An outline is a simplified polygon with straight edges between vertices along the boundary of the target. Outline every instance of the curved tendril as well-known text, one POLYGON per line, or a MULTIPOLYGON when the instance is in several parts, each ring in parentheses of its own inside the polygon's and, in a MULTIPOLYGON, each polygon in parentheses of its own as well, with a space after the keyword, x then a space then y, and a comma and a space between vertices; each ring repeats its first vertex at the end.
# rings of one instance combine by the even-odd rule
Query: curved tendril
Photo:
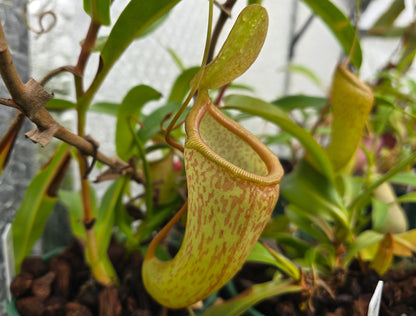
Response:
POLYGON ((213 0, 209 0, 209 9, 208 22, 207 33, 204 52, 203 59, 201 64, 201 68, 198 74, 198 77, 195 84, 191 88, 190 92, 182 105, 175 115, 170 123, 167 128, 165 138, 167 143, 173 147, 178 149, 182 152, 184 152, 184 147, 174 141, 174 139, 170 136, 171 132, 175 129, 175 125, 178 120, 185 110, 187 106, 197 91, 200 82, 203 76, 206 65, 208 58, 211 39, 212 30, 213 14, 213 8, 214 2, 213 0))

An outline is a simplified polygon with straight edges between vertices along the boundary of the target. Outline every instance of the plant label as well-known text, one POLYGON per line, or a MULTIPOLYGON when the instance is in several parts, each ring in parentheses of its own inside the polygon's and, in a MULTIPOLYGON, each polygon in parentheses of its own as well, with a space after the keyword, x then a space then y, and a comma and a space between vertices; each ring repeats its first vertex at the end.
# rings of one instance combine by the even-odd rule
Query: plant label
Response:
POLYGON ((9 302, 12 300, 11 292, 10 291, 10 286, 11 282, 15 275, 14 262, 14 250, 13 246, 12 233, 11 225, 9 222, 6 226, 2 235, 2 242, 3 256, 5 264, 6 291, 7 298, 9 302))
POLYGON ((379 281, 377 285, 373 295, 370 301, 368 309, 368 316, 378 316, 381 302, 383 285, 383 281, 379 281))

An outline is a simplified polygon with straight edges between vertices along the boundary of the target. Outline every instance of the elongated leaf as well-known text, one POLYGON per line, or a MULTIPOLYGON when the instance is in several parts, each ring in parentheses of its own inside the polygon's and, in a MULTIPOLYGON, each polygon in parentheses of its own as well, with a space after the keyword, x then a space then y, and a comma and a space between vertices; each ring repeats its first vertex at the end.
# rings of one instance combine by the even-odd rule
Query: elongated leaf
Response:
POLYGON ((322 83, 319 77, 309 68, 305 66, 297 64, 289 64, 286 69, 287 71, 304 76, 307 80, 308 79, 319 88, 323 87, 322 83))
POLYGON ((413 187, 416 188, 416 174, 408 172, 400 172, 393 176, 390 180, 390 182, 397 184, 404 185, 408 185, 413 187))
POLYGON ((85 228, 82 222, 83 216, 83 208, 82 203, 81 196, 79 192, 74 192, 70 191, 60 190, 59 193, 59 201, 63 203, 65 207, 69 214, 70 221, 72 234, 77 238, 85 242, 86 240, 85 228))
MULTIPOLYGON (((142 120, 143 127, 138 131, 138 136, 144 144, 146 142, 161 132, 161 128, 160 124, 165 117, 170 113, 174 113, 178 109, 180 108, 181 104, 176 102, 167 103, 167 104, 157 109, 148 115, 144 116, 142 120)), ((185 110, 184 115, 188 114, 188 110, 185 110)))
POLYGON ((17 138, 19 132, 24 122, 25 116, 19 113, 12 122, 10 126, 3 136, 1 137, 0 142, 0 176, 7 165, 13 148, 15 142, 17 138))
POLYGON ((235 297, 231 300, 219 305, 215 305, 207 309, 201 316, 207 316, 230 315, 237 316, 242 314, 251 307, 263 300, 280 295, 298 292, 302 291, 303 287, 295 284, 290 281, 277 279, 272 281, 255 285, 246 291, 235 297))
POLYGON ((158 227, 169 218, 173 210, 177 209, 181 205, 182 201, 178 200, 180 201, 175 201, 167 205, 159 206, 156 213, 152 216, 145 219, 139 226, 135 234, 135 238, 138 244, 139 244, 148 238, 154 231, 158 227))
POLYGON ((122 202, 122 198, 124 191, 128 178, 126 177, 122 177, 113 182, 111 186, 107 190, 103 198, 97 214, 97 220, 96 224, 95 229, 97 244, 98 249, 100 258, 105 256, 111 237, 113 233, 113 228, 115 220, 115 212, 125 212, 123 208, 122 202))
POLYGON ((371 89, 350 72, 344 66, 338 66, 334 75, 332 91, 332 111, 333 117, 331 137, 331 141, 327 149, 328 155, 336 171, 342 171, 347 165, 353 157, 360 143, 367 118, 372 108, 374 98, 371 89))
POLYGON ((70 160, 68 145, 64 144, 59 146, 50 162, 35 176, 27 189, 21 205, 17 212, 12 225, 15 256, 16 272, 20 271, 20 265, 23 260, 30 252, 34 244, 41 235, 47 220, 57 200, 56 195, 56 191, 68 165, 70 160))
POLYGON ((252 64, 256 59, 262 47, 266 37, 268 25, 268 18, 267 11, 258 4, 254 4, 247 7, 241 12, 228 36, 216 58, 205 68, 204 74, 200 82, 199 88, 203 90, 217 88, 229 83, 245 72, 252 64))
POLYGON ((114 26, 101 52, 101 57, 104 69, 101 71, 105 73, 109 70, 117 59, 136 37, 145 32, 156 21, 169 11, 180 0, 160 0, 156 1, 140 0, 131 0, 121 14, 114 26))
POLYGON ((398 203, 416 203, 416 192, 411 192, 406 194, 405 194, 399 197, 397 200, 398 203))
POLYGON ((380 186, 385 182, 393 178, 398 176, 399 172, 400 172, 415 161, 416 161, 416 153, 412 153, 404 158, 400 161, 398 161, 394 167, 384 174, 374 182, 368 187, 358 196, 351 202, 349 207, 350 209, 359 208, 366 204, 371 194, 380 186))
POLYGON ((64 110, 75 109, 75 103, 68 101, 68 100, 52 98, 45 106, 45 108, 49 110, 63 111, 64 110))
POLYGON ((84 11, 91 16, 95 23, 104 25, 108 25, 111 23, 110 14, 110 10, 111 0, 84 0, 84 11))
POLYGON ((271 103, 276 105, 280 108, 286 111, 290 111, 296 109, 300 109, 313 108, 318 111, 322 109, 325 105, 328 99, 325 98, 312 96, 302 95, 293 95, 289 96, 286 96, 276 100, 271 103))
POLYGON ((131 124, 131 116, 140 119, 142 107, 148 102, 152 100, 156 100, 160 98, 161 94, 149 86, 140 85, 131 89, 123 100, 118 109, 116 128, 116 148, 118 156, 122 159, 126 161, 134 154, 133 147, 134 144, 132 135, 128 124, 131 124))
POLYGON ((337 222, 346 228, 348 225, 347 213, 340 196, 332 183, 318 172, 305 161, 301 161, 297 166, 295 171, 283 178, 281 185, 281 193, 288 201, 302 210, 321 218, 326 218, 337 222))
POLYGON ((359 40, 356 36, 356 32, 349 19, 329 0, 303 0, 303 2, 309 6, 316 15, 320 17, 332 32, 342 47, 346 55, 351 57, 351 62, 359 69, 362 62, 362 54, 359 40))
POLYGON ((199 69, 199 67, 192 67, 194 68, 189 68, 183 71, 177 78, 173 86, 170 94, 168 98, 168 102, 175 102, 182 103, 184 100, 190 89, 190 85, 191 79, 195 76, 199 69))
POLYGON ((286 207, 285 212, 290 220, 297 228, 300 231, 305 235, 305 233, 308 237, 320 242, 322 244, 331 242, 334 238, 333 233, 324 227, 320 226, 321 222, 317 221, 318 218, 316 214, 312 214, 307 210, 302 209, 296 205, 291 204, 286 207))
POLYGON ((91 106, 89 110, 93 112, 111 115, 113 116, 117 116, 119 106, 120 105, 116 103, 104 102, 98 102, 100 103, 95 103, 92 105, 91 106))
POLYGON ((368 32, 373 35, 383 35, 391 30, 394 22, 405 8, 405 1, 401 0, 394 0, 385 12, 381 15, 368 32))
POLYGON ((324 150, 307 131, 302 128, 292 121, 284 111, 280 110, 274 105, 255 98, 239 95, 230 95, 225 98, 225 108, 235 109, 254 115, 261 117, 272 122, 288 133, 297 138, 308 152, 309 153, 308 160, 310 160, 314 167, 332 181, 334 176, 330 161, 324 150))
POLYGON ((377 271, 381 275, 387 272, 391 265, 394 256, 393 251, 393 246, 394 242, 392 233, 387 233, 384 237, 379 244, 377 252, 370 265, 370 267, 377 271))
POLYGON ((297 281, 300 279, 300 274, 299 270, 294 263, 284 256, 275 252, 271 249, 266 248, 265 246, 258 242, 257 242, 254 247, 250 255, 247 259, 248 262, 256 262, 268 264, 272 265, 276 267, 297 281))
POLYGON ((382 240, 384 236, 381 233, 370 230, 366 230, 357 237, 350 245, 347 250, 347 252, 344 260, 344 264, 347 265, 358 253, 360 251, 366 248, 374 246, 382 240))
MULTIPOLYGON (((84 216, 82 199, 81 192, 77 192, 64 190, 60 190, 58 194, 59 202, 63 203, 68 212, 71 226, 72 234, 79 239, 84 241, 86 240, 85 227, 82 220, 84 216)), ((90 187, 91 197, 91 205, 93 213, 93 218, 96 218, 97 214, 97 203, 95 194, 92 187, 90 187)))

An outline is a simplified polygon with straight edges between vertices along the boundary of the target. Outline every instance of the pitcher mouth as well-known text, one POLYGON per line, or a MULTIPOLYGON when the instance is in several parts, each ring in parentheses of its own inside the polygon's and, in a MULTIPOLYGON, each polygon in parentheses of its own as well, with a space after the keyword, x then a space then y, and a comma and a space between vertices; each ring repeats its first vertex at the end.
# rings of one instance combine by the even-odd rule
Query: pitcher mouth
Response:
POLYGON ((210 100, 207 94, 199 95, 194 107, 189 113, 185 123, 187 138, 185 142, 185 148, 197 150, 209 159, 223 167, 229 171, 235 176, 251 182, 255 182, 260 185, 270 185, 280 183, 284 173, 283 169, 277 156, 266 146, 253 135, 231 119, 224 115, 210 100), (200 125, 205 115, 209 115, 219 124, 228 130, 246 143, 258 156, 264 164, 266 169, 265 174, 259 174, 255 172, 251 172, 231 162, 215 152, 203 138, 200 133, 200 125))

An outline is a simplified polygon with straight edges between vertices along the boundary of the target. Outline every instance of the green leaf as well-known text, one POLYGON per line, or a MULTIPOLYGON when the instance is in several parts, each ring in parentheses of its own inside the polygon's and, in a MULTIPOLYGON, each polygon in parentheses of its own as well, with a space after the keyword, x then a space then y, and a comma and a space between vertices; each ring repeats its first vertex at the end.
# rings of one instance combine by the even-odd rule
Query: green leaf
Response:
POLYGON ((389 7, 378 19, 368 31, 372 35, 383 35, 391 30, 394 22, 405 8, 405 1, 401 0, 394 0, 389 7))
MULTIPOLYGON (((171 102, 155 110, 151 113, 149 115, 143 116, 142 122, 143 126, 138 132, 137 134, 142 142, 144 143, 151 139, 158 134, 161 133, 161 128, 160 124, 162 121, 168 114, 173 113, 180 107, 181 103, 171 102)), ((186 109, 184 116, 188 111, 186 109)))
POLYGON ((313 108, 320 112, 325 105, 328 99, 321 97, 310 96, 304 95, 291 95, 287 96, 277 99, 271 103, 274 104, 284 111, 289 111, 297 109, 304 109, 313 108))
POLYGON ((111 0, 84 0, 84 11, 91 16, 94 22, 98 24, 106 25, 110 25, 111 21, 110 16, 110 10, 111 0))
POLYGON ((376 231, 380 231, 380 230, 383 226, 385 223, 389 209, 388 204, 376 199, 372 199, 372 215, 373 229, 376 231))
POLYGON ((349 19, 329 0, 303 0, 303 2, 309 6, 316 15, 320 17, 332 32, 342 47, 346 55, 351 57, 351 61, 355 67, 360 68, 362 61, 362 54, 359 40, 356 36, 356 32, 349 19))
POLYGON ((354 155, 361 141, 363 131, 369 114, 373 106, 374 98, 371 89, 350 72, 344 67, 339 65, 336 70, 333 81, 331 100, 331 106, 333 118, 331 137, 331 141, 327 148, 328 155, 336 171, 343 171, 348 165, 351 159, 354 159, 354 155))
POLYGON ((321 243, 327 243, 334 239, 333 233, 321 224, 326 224, 327 227, 328 224, 319 219, 316 214, 312 214, 307 210, 302 209, 294 204, 290 204, 285 208, 285 213, 293 224, 297 227, 298 231, 302 232, 303 237, 306 233, 308 239, 312 239, 320 242, 321 243))
POLYGON ((122 177, 113 182, 104 195, 97 213, 97 219, 95 227, 95 231, 97 243, 98 253, 99 251, 99 257, 105 257, 107 249, 113 233, 113 228, 115 221, 115 212, 125 212, 122 202, 122 198, 126 184, 127 184, 128 177, 122 177))
POLYGON ((76 106, 75 103, 68 101, 68 100, 52 98, 45 106, 45 108, 48 110, 54 111, 54 110, 58 111, 62 111, 71 109, 75 109, 76 106))
POLYGON ((130 124, 131 116, 140 119, 142 107, 148 102, 150 101, 159 99, 161 95, 159 92, 148 86, 140 85, 131 89, 127 94, 118 108, 116 128, 116 145, 117 155, 122 159, 126 161, 133 155, 134 144, 133 137, 128 124, 130 124))
POLYGON ((263 245, 261 243, 257 242, 254 247, 251 253, 247 259, 247 262, 253 262, 269 264, 274 266, 282 271, 297 281, 300 279, 300 274, 299 270, 294 263, 284 256, 272 250, 267 248, 263 245))
POLYGON ((323 85, 320 79, 311 69, 306 67, 302 65, 294 64, 289 64, 286 69, 292 73, 296 73, 302 75, 313 83, 319 88, 323 88, 323 85))
POLYGON ((399 197, 397 200, 398 203, 416 203, 416 192, 411 192, 406 194, 405 194, 399 197))
POLYGON ((160 0, 156 1, 140 0, 131 0, 123 11, 112 29, 108 38, 101 52, 101 57, 103 65, 102 73, 106 73, 111 68, 114 63, 135 38, 136 38, 148 30, 153 24, 156 21, 169 11, 172 7, 181 0, 160 0))
POLYGON ((390 180, 390 182, 401 185, 408 185, 413 187, 416 188, 416 174, 408 172, 402 172, 395 174, 390 180))
POLYGON ((334 176, 330 161, 324 150, 307 131, 293 122, 285 112, 279 109, 274 105, 258 99, 241 95, 230 95, 225 98, 225 108, 232 109, 236 109, 246 113, 261 117, 276 124, 282 129, 299 140, 299 141, 309 153, 308 158, 315 168, 324 174, 329 179, 333 180, 334 176))
POLYGON ((158 206, 157 211, 151 217, 147 217, 145 220, 141 222, 136 231, 135 236, 137 243, 139 244, 145 240, 163 223, 171 216, 173 210, 178 209, 183 202, 179 200, 175 200, 175 201, 166 205, 162 205, 158 206))
POLYGON ((246 291, 230 300, 218 305, 213 305, 200 315, 203 316, 207 316, 230 315, 237 316, 242 314, 251 307, 263 300, 280 295, 303 291, 303 287, 295 284, 291 281, 277 279, 264 283, 254 285, 246 291))
POLYGON ((113 116, 117 116, 118 111, 119 107, 119 104, 115 103, 105 102, 98 102, 100 103, 95 103, 92 105, 91 106, 89 110, 93 112, 111 115, 113 116))
POLYGON ((13 148, 19 132, 24 123, 25 117, 23 114, 17 114, 8 129, 0 139, 0 176, 7 165, 13 148))
POLYGON ((366 230, 355 239, 349 246, 347 250, 346 256, 344 260, 344 265, 347 265, 358 253, 360 251, 366 248, 373 246, 378 243, 383 239, 384 235, 378 232, 377 232, 370 230, 366 230))
MULTIPOLYGON (((58 194, 59 202, 63 203, 63 204, 68 212, 71 226, 72 234, 81 240, 86 241, 85 227, 82 221, 84 217, 83 205, 82 201, 81 192, 77 192, 64 190, 60 190, 58 194)), ((96 197, 92 188, 90 187, 93 216, 96 219, 97 211, 96 197)))
POLYGON ((171 92, 168 98, 168 102, 177 102, 182 104, 190 89, 190 83, 193 77, 195 76, 199 69, 199 67, 193 67, 185 70, 178 76, 171 90, 171 92))
POLYGON ((330 181, 317 171, 309 164, 304 160, 299 162, 295 170, 291 173, 283 178, 280 187, 282 196, 292 204, 304 211, 320 218, 325 219, 325 218, 338 223, 345 227, 348 227, 347 211, 338 192, 330 181))
MULTIPOLYGON (((167 47, 169 48, 166 48, 167 51, 175 63, 179 68, 182 72, 186 70, 186 69, 182 61, 178 55, 174 50, 174 49, 167 47)), ((199 67, 196 68, 199 69, 199 67)))
POLYGON ((42 234, 46 223, 50 215, 57 200, 56 195, 56 191, 68 165, 70 160, 69 148, 67 144, 62 144, 57 149, 52 159, 33 179, 27 189, 21 205, 17 212, 14 220, 12 224, 16 271, 20 271, 20 266, 23 260, 30 252, 34 244, 42 234))
POLYGON ((72 234, 77 238, 85 242, 86 240, 85 228, 82 222, 83 216, 83 207, 80 193, 78 192, 68 191, 64 190, 60 190, 58 196, 59 194, 59 201, 63 203, 65 207, 68 212, 70 221, 72 234))
POLYGON ((216 58, 205 68, 204 73, 199 85, 199 88, 203 90, 217 88, 221 87, 231 82, 245 72, 252 64, 256 59, 262 47, 266 37, 268 25, 268 18, 267 11, 259 5, 254 4, 247 7, 241 12, 228 36, 216 58))
POLYGON ((402 170, 412 164, 416 161, 416 153, 412 153, 396 163, 394 167, 384 174, 374 182, 368 187, 358 196, 350 204, 349 209, 353 210, 354 209, 358 209, 367 203, 370 196, 375 190, 385 182, 394 179, 407 180, 411 180, 414 185, 414 177, 405 176, 404 177, 405 173, 399 174, 402 170))

